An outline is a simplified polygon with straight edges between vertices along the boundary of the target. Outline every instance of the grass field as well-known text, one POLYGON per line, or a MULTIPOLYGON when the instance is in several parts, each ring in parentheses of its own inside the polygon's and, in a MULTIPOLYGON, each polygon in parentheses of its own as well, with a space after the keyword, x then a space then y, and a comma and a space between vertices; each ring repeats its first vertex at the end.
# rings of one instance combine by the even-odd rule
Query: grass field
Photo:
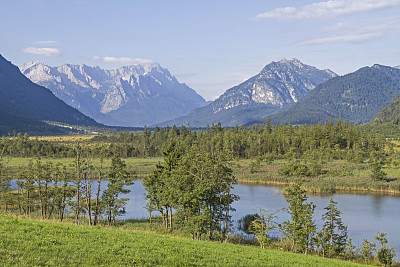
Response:
POLYGON ((349 262, 272 250, 262 250, 257 247, 249 247, 224 243, 195 241, 152 233, 106 228, 93 228, 48 222, 41 222, 4 216, 0 215, 0 261, 3 266, 361 266, 349 262))

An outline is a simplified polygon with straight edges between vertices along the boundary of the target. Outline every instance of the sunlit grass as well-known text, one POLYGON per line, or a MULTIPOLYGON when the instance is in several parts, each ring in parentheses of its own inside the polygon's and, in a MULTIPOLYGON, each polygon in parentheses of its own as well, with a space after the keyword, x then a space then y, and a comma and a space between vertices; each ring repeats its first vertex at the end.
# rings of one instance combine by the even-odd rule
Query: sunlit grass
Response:
POLYGON ((67 224, 33 221, 3 216, 0 216, 0 258, 3 266, 358 266, 357 264, 344 261, 271 250, 262 250, 257 247, 236 245, 223 243, 198 241, 161 235, 155 233, 107 228, 78 226, 67 224))

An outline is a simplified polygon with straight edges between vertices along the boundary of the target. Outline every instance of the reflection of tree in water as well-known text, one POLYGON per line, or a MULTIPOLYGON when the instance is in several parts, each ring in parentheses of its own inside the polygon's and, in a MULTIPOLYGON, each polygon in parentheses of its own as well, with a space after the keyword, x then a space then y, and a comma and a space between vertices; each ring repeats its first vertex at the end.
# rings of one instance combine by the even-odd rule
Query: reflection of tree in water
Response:
POLYGON ((382 212, 382 208, 383 204, 382 204, 384 196, 377 194, 373 194, 372 197, 372 204, 373 212, 375 216, 376 217, 380 217, 382 212))

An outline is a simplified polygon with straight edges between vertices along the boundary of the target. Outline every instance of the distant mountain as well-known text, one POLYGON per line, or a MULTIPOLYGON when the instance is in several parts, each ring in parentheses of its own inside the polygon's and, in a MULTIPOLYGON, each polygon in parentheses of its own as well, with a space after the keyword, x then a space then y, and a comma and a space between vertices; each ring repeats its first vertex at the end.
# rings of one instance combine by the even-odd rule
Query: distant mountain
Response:
POLYGON ((22 124, 30 124, 38 126, 43 126, 42 121, 55 121, 74 125, 97 126, 102 126, 92 119, 86 116, 77 110, 69 106, 59 99, 49 90, 32 82, 23 75, 17 67, 0 55, 0 127, 7 129, 14 127, 18 127, 22 124))
POLYGON ((288 60, 284 59, 278 62, 273 62, 265 66, 259 74, 228 90, 216 100, 207 106, 193 110, 189 115, 162 123, 161 126, 176 124, 176 125, 189 124, 192 126, 203 126, 214 123, 220 122, 225 126, 242 125, 249 121, 265 118, 269 115, 276 113, 286 108, 301 99, 319 84, 324 82, 337 75, 333 72, 329 70, 320 70, 316 68, 302 63, 296 59, 288 60))
POLYGON ((400 69, 379 65, 374 65, 371 67, 364 67, 355 72, 342 76, 331 79, 324 83, 319 85, 305 97, 287 110, 271 117, 273 123, 277 123, 308 124, 328 121, 330 117, 335 120, 339 118, 354 123, 365 123, 370 121, 379 111, 390 103, 400 92, 400 69))
POLYGON ((391 103, 379 111, 371 121, 371 123, 379 123, 392 122, 396 122, 396 124, 400 124, 400 94, 398 94, 391 103))
POLYGON ((121 126, 141 126, 153 124, 187 114, 193 109, 205 105, 205 100, 192 89, 184 84, 179 83, 175 77, 166 69, 157 64, 135 65, 109 70, 83 65, 73 65, 67 64, 57 67, 51 67, 39 62, 31 62, 19 66, 21 72, 34 82, 50 89, 56 96, 85 114, 106 125, 121 126))

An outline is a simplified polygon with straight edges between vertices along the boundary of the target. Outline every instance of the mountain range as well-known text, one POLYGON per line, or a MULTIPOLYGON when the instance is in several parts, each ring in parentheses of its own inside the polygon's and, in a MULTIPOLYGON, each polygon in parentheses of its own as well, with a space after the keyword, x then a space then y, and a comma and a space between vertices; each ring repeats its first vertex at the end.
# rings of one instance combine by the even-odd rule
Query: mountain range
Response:
POLYGON ((102 126, 92 119, 86 116, 74 108, 71 107, 55 96, 51 91, 46 88, 33 83, 22 74, 17 67, 0 55, 0 125, 2 133, 11 129, 21 129, 30 126, 30 128, 45 128, 46 131, 52 127, 42 121, 55 121, 74 125, 97 126, 102 126))
POLYGON ((371 67, 365 67, 346 75, 333 78, 319 85, 300 101, 285 111, 270 117, 272 122, 277 124, 290 122, 293 124, 301 124, 322 123, 326 122, 331 118, 336 121, 339 117, 353 123, 367 123, 383 108, 387 106, 400 92, 400 69, 376 64, 371 67))
POLYGON ((176 124, 177 125, 184 125, 188 124, 197 127, 203 127, 209 124, 220 122, 225 126, 241 125, 253 120, 261 119, 284 110, 301 99, 318 85, 338 75, 329 70, 320 70, 312 66, 306 65, 296 59, 288 60, 284 59, 278 62, 273 62, 267 65, 256 75, 236 86, 230 89, 209 105, 194 110, 185 116, 159 124, 163 126, 176 124))
POLYGON ((49 89, 63 101, 99 122, 107 125, 118 126, 141 126, 159 123, 188 113, 194 108, 204 106, 207 102, 192 89, 181 83, 166 69, 157 64, 132 65, 110 70, 84 65, 76 65, 66 64, 56 67, 51 67, 39 62, 30 62, 19 66, 20 71, 32 81, 49 89))

